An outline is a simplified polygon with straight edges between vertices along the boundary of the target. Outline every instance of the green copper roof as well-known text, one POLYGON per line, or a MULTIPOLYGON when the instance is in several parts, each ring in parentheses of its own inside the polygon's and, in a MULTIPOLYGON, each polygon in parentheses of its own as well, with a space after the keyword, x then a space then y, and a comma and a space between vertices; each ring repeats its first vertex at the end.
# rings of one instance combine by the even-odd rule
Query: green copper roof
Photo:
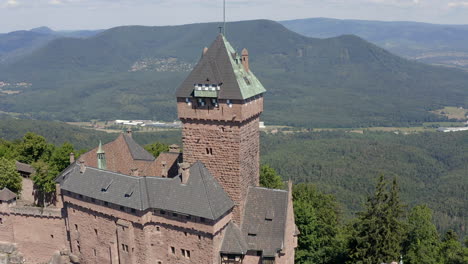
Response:
POLYGON ((250 69, 247 73, 242 63, 241 57, 235 50, 223 35, 222 36, 223 40, 230 59, 233 70, 242 95, 242 99, 246 99, 266 92, 266 90, 260 82, 252 72, 250 69))
POLYGON ((251 70, 247 71, 242 64, 242 59, 221 33, 208 49, 204 53, 198 63, 176 92, 176 97, 203 97, 223 99, 244 100, 261 94, 266 91, 264 87, 252 72, 251 70), (213 90, 216 86, 217 97, 214 97, 215 91, 213 90))
POLYGON ((99 146, 98 147, 97 154, 105 153, 104 152, 102 148, 102 143, 103 142, 99 141, 99 146))

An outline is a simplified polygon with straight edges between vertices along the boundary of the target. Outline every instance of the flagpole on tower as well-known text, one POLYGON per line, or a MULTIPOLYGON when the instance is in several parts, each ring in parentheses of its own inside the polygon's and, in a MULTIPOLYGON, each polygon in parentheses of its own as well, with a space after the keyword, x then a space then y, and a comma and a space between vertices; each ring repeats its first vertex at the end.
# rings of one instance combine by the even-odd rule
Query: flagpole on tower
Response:
POLYGON ((226 36, 226 0, 223 0, 223 35, 226 36))

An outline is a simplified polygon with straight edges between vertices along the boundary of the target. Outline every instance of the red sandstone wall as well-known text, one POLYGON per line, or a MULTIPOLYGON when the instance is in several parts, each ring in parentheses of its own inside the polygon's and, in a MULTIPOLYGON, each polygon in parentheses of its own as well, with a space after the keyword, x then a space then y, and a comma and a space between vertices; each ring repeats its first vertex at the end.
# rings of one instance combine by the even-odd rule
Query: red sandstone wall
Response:
POLYGON ((195 263, 217 263, 218 248, 222 240, 220 235, 231 218, 230 213, 215 223, 203 223, 194 219, 188 220, 183 216, 173 217, 168 212, 165 216, 149 211, 141 215, 135 215, 100 205, 65 196, 66 208, 68 215, 71 243, 73 252, 81 257, 84 263, 117 263, 124 264, 129 263, 156 264, 160 261, 165 264, 176 263, 184 264, 195 263), (174 246, 174 254, 170 248, 174 246), (187 250, 191 251, 188 258, 187 250), (181 250, 185 250, 185 257, 181 250))
POLYGON ((27 178, 22 178, 22 189, 20 197, 21 200, 25 201, 29 204, 33 204, 35 202, 34 193, 34 189, 32 180, 27 178))
POLYGON ((179 119, 213 120, 224 121, 233 121, 240 122, 250 118, 257 115, 263 111, 263 97, 260 97, 254 100, 250 100, 249 102, 239 101, 233 101, 232 108, 227 105, 225 100, 219 100, 219 107, 210 107, 210 102, 204 107, 196 107, 197 104, 193 102, 190 105, 186 103, 185 98, 177 98, 178 104, 177 102, 178 115, 179 119))
POLYGON ((284 242, 285 240, 284 249, 281 253, 277 258, 276 263, 279 264, 294 264, 295 250, 297 246, 297 237, 294 235, 296 227, 295 224, 294 212, 292 196, 292 182, 288 183, 289 191, 289 196, 287 212, 287 219, 284 242))
POLYGON ((261 257, 257 256, 256 253, 256 252, 249 251, 245 256, 243 260, 242 264, 261 264, 261 257))
MULTIPOLYGON (((191 163, 198 161, 202 161, 212 174, 215 176, 236 205, 234 212, 234 220, 239 223, 244 204, 248 186, 258 186, 259 180, 259 120, 258 116, 241 123, 235 122, 225 122, 194 120, 183 120, 183 135, 184 161, 191 163)), ((262 112, 257 107, 257 113, 262 112)))

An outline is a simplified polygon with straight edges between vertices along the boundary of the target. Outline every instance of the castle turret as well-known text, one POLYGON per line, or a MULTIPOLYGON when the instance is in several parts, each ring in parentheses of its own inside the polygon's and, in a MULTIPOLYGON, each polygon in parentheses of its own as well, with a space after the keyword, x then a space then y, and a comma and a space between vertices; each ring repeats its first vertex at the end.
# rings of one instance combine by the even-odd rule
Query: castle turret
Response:
POLYGON ((98 168, 101 169, 105 170, 106 168, 106 160, 105 153, 102 148, 102 144, 100 140, 98 150, 97 150, 98 168))
POLYGON ((245 48, 241 56, 237 53, 221 33, 210 47, 206 50, 197 65, 176 92, 179 117, 183 124, 183 156, 185 162, 193 163, 197 161, 203 162, 208 169, 218 180, 235 203, 234 218, 237 222, 241 222, 241 214, 249 186, 258 186, 259 182, 259 117, 263 110, 263 94, 266 90, 250 70, 248 64, 248 53, 245 48))

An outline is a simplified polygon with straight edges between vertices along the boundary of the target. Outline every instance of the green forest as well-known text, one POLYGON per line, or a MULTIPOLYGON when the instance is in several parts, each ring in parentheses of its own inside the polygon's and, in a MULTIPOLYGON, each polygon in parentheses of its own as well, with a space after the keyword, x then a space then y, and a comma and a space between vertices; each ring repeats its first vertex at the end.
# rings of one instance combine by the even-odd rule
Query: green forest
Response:
MULTIPOLYGON (((263 20, 228 23, 230 43, 239 50, 247 47, 252 70, 266 88, 264 121, 273 124, 312 128, 327 127, 405 126, 425 122, 446 120, 428 111, 450 106, 461 106, 468 108, 466 100, 468 73, 454 69, 430 66, 401 58, 356 36, 348 35, 325 39, 309 38, 293 32, 276 22, 263 20)), ((13 63, 0 66, 0 81, 11 83, 25 82, 30 83, 30 87, 14 89, 18 94, 0 96, 1 111, 20 113, 34 119, 72 121, 131 119, 149 119, 171 121, 176 120, 175 90, 198 60, 203 48, 209 46, 216 37, 218 26, 215 22, 180 26, 160 27, 127 26, 110 29, 87 39, 64 38, 53 40, 44 47, 13 63), (134 69, 134 65, 144 65, 149 67, 134 69)))
MULTIPOLYGON (((468 213, 466 176, 468 169, 468 133, 424 133, 405 135, 390 133, 365 131, 364 134, 322 131, 324 132, 261 134, 261 157, 263 165, 261 169, 261 184, 268 187, 283 188, 283 180, 293 179, 296 222, 301 233, 297 253, 297 263, 376 263, 398 261, 402 254, 405 263, 467 263, 467 237, 468 213), (369 247, 369 245, 382 245, 377 247, 369 247)), ((18 193, 21 188, 19 177, 13 168, 15 159, 32 164, 38 172, 33 180, 46 197, 56 187, 51 183, 57 174, 68 165, 69 155, 72 151, 78 156, 85 151, 94 147, 102 140, 106 142, 116 139, 117 135, 78 128, 63 123, 7 119, 0 122, 0 149, 0 168, 5 173, 0 174, 0 188, 7 186, 18 193), (33 131, 44 136, 22 131, 33 131)), ((180 143, 180 131, 163 132, 134 132, 134 138, 154 155, 166 150, 168 144, 180 143)))

